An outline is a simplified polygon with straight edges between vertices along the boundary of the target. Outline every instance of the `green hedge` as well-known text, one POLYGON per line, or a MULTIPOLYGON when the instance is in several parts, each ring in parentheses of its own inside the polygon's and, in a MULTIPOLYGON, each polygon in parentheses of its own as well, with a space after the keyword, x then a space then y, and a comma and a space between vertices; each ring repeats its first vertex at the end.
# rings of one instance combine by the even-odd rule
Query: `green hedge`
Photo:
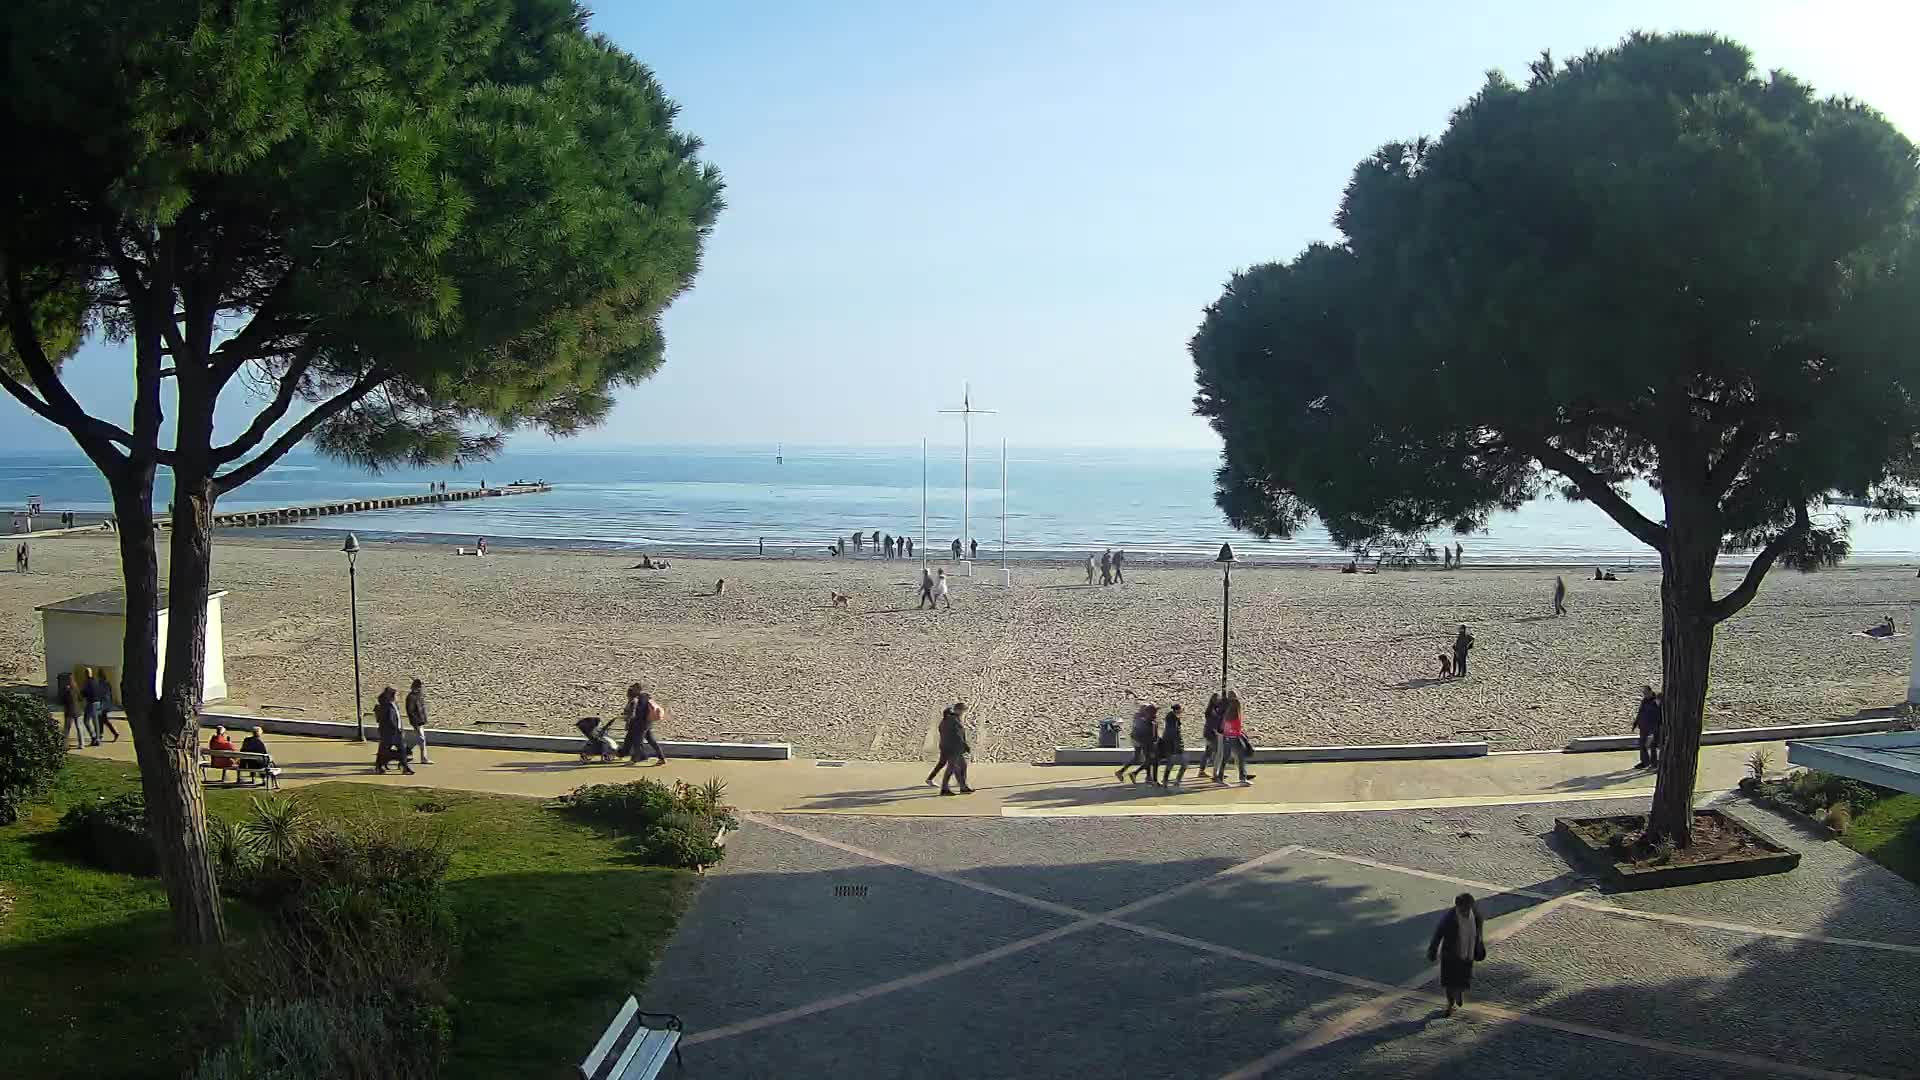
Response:
POLYGON ((64 761, 66 750, 64 734, 51 717, 44 702, 24 694, 0 694, 0 825, 12 824, 16 820, 22 803, 46 789, 64 761))

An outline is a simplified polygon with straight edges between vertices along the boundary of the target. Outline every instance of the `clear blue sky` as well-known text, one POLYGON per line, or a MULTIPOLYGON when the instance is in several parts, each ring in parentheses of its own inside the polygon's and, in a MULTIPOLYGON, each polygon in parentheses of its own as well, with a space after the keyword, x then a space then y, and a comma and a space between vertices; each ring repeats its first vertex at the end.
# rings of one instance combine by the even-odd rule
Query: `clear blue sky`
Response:
MULTIPOLYGON (((1191 413, 1192 381, 1184 343, 1233 269, 1289 255, 1332 232, 1330 217, 1352 166, 1384 140, 1437 132, 1492 67, 1518 73, 1544 47, 1561 56, 1612 43, 1632 29, 1717 30, 1752 47, 1762 67, 1785 67, 1821 89, 1863 98, 1920 138, 1920 91, 1911 52, 1920 21, 1910 2, 1615 0, 1599 4, 1495 2, 1233 3, 1028 2, 900 3, 606 2, 592 24, 652 67, 728 180, 728 199, 695 288, 668 315, 669 363, 651 383, 626 392, 609 426, 580 440, 592 444, 694 442, 891 444, 958 441, 957 424, 934 410, 957 403, 966 378, 979 404, 1002 412, 975 425, 978 439, 1028 445, 1210 446, 1214 437, 1191 413)), ((121 349, 94 345, 72 363, 70 379, 87 403, 124 416, 126 360, 121 349)), ((0 446, 60 446, 66 437, 10 403, 0 404, 0 446)))

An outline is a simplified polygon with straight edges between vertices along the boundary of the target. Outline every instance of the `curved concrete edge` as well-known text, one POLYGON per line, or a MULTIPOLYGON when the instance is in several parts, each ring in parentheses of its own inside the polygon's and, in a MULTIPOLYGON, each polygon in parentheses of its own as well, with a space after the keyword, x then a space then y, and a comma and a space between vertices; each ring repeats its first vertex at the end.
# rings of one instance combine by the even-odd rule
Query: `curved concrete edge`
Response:
MULTIPOLYGON (((1750 742, 1764 742, 1872 733, 1891 730, 1895 722, 1894 718, 1888 717, 1743 728, 1706 730, 1701 736, 1701 745, 1717 745, 1750 742)), ((1575 738, 1565 749, 1569 753, 1633 750, 1637 749, 1637 737, 1630 735, 1575 738)))
MULTIPOLYGON (((520 750, 577 755, 585 740, 575 737, 488 732, 428 727, 430 747, 447 746, 520 750)), ((226 713, 201 713, 200 721, 203 729, 219 725, 249 729, 257 725, 268 733, 346 739, 355 737, 355 726, 349 723, 285 717, 273 717, 226 713)), ((792 759, 792 745, 783 743, 704 742, 660 740, 661 750, 670 757, 712 759, 785 761, 792 759)))
MULTIPOLYGON (((1257 763, 1292 763, 1338 761, 1406 760, 1483 757, 1490 753, 1488 742, 1446 742, 1432 743, 1299 747, 1255 747, 1250 761, 1257 763)), ((1127 764, 1134 756, 1131 748, 1088 748, 1056 747, 1054 755, 1054 765, 1107 765, 1118 767, 1127 764)), ((1190 747, 1184 752, 1187 763, 1198 763, 1204 758, 1204 749, 1190 747)))

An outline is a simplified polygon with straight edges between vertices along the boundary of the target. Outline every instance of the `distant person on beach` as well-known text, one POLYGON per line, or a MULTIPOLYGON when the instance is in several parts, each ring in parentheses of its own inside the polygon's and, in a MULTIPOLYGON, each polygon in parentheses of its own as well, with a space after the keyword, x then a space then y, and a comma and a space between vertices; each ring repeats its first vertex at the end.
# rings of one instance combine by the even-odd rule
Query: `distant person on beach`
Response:
POLYGON ((1464 1005, 1464 993, 1470 988, 1474 963, 1486 958, 1483 918, 1471 894, 1463 892, 1456 897, 1454 904, 1441 919, 1430 940, 1428 952, 1429 963, 1437 959, 1440 964, 1440 980, 1447 999, 1445 1015, 1449 1016, 1464 1005))
POLYGON ((407 752, 401 730, 399 710, 395 703, 397 692, 392 686, 387 686, 378 694, 375 711, 378 745, 375 764, 376 772, 384 774, 389 763, 398 763, 405 775, 413 775, 413 771, 407 760, 407 752))
POLYGON ((30 552, 28 543, 22 542, 19 546, 16 553, 16 571, 20 573, 30 572, 30 552))
POLYGON ((949 579, 944 569, 937 569, 933 589, 933 597, 936 602, 933 606, 938 607, 939 603, 943 603, 949 611, 952 607, 949 590, 949 579))
POLYGON ((851 534, 853 551, 857 554, 861 553, 863 549, 864 534, 857 531, 851 534))
POLYGON ((1464 551, 1463 544, 1457 542, 1454 546, 1454 567, 1457 569, 1463 565, 1464 551))
POLYGON ((978 543, 976 538, 969 541, 969 557, 977 561, 978 555, 978 543))
POLYGON ((940 790, 940 795, 971 794, 975 791, 968 784, 968 755, 971 749, 966 737, 965 720, 967 705, 962 701, 943 711, 939 732, 939 743, 944 772, 940 790), (956 778, 959 783, 959 792, 953 791, 949 785, 956 778))
POLYGON ((894 541, 890 533, 883 536, 883 556, 885 560, 890 561, 894 558, 894 541))
POLYGON ((1476 640, 1469 632, 1465 624, 1460 624, 1452 647, 1455 677, 1464 677, 1467 673, 1467 663, 1468 655, 1476 640))
POLYGON ((476 553, 480 556, 485 556, 488 550, 487 541, 483 536, 476 539, 476 553))
POLYGON ((1894 637, 1897 633, 1895 620, 1889 615, 1882 622, 1863 631, 1868 636, 1882 638, 1894 637))
POLYGON ((1086 562, 1086 583, 1089 587, 1093 585, 1096 572, 1096 560, 1094 556, 1088 555, 1086 562))
POLYGON ((1595 567, 1593 580, 1597 581, 1601 581, 1605 580, 1605 575, 1601 568, 1595 567))
POLYGON ((1566 615, 1565 603, 1567 592, 1567 587, 1563 576, 1556 576, 1553 598, 1554 615, 1559 618, 1566 615))
POLYGON ((625 742, 620 751, 633 763, 644 762, 648 748, 657 756, 662 766, 668 762, 655 736, 656 726, 665 721, 665 708, 653 698, 642 683, 636 682, 629 687, 623 714, 626 724, 625 742))
POLYGON ((909 559, 913 558, 915 546, 914 541, 910 536, 907 540, 907 554, 909 559))
POLYGON ((1450 547, 1443 546, 1441 550, 1443 554, 1443 570, 1451 570, 1453 567, 1453 553, 1450 547))
POLYGON ((1176 703, 1169 707, 1163 719, 1156 755, 1161 771, 1159 782, 1163 787, 1176 782, 1183 782, 1187 768, 1182 728, 1182 706, 1176 703), (1177 781, 1174 775, 1175 763, 1179 768, 1177 781))
POLYGON ((1239 776, 1239 786, 1249 786, 1252 776, 1246 769, 1251 756, 1250 744, 1245 734, 1242 707, 1236 691, 1229 691, 1224 698, 1219 738, 1220 754, 1215 766, 1213 778, 1216 783, 1223 782, 1226 761, 1230 758, 1236 762, 1239 776))
POLYGON ((1113 555, 1112 566, 1114 579, 1118 583, 1124 583, 1124 570, 1125 554, 1124 549, 1116 549, 1113 555))
POLYGON ((413 728, 415 745, 419 762, 424 765, 432 763, 428 756, 428 740, 426 734, 428 722, 428 707, 422 679, 414 678, 411 682, 410 689, 405 700, 405 708, 408 724, 413 728))
POLYGON ((936 606, 934 598, 935 581, 933 571, 929 568, 923 567, 919 599, 916 611, 929 606, 936 606))
POLYGON ((1099 560, 1101 583, 1104 587, 1112 584, 1112 551, 1108 549, 1102 552, 1099 560))
POLYGON ((1158 707, 1150 703, 1143 703, 1137 709, 1132 721, 1130 736, 1133 754, 1129 762, 1116 772, 1116 779, 1127 782, 1144 770, 1149 781, 1153 780, 1155 772, 1158 731, 1158 707))
POLYGON ((1660 732, 1662 723, 1662 706, 1659 694, 1654 691, 1651 686, 1643 685, 1641 699, 1632 725, 1638 736, 1639 768, 1654 768, 1658 766, 1660 732))
POLYGON ((960 561, 962 550, 961 540, 957 537, 952 540, 951 546, 952 558, 955 561, 960 561))

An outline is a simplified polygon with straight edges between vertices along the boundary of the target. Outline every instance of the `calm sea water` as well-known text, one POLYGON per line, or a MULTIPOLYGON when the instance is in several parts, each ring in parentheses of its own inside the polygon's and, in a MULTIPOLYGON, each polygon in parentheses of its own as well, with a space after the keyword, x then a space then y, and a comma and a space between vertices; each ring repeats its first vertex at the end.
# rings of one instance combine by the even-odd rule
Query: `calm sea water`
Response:
MULTIPOLYGON (((763 537, 769 551, 821 553, 834 536, 856 531, 922 536, 923 466, 920 448, 785 447, 783 463, 767 448, 659 447, 612 450, 515 450, 483 466, 370 473, 298 452, 221 502, 221 509, 234 510, 425 492, 430 481, 444 480, 456 487, 544 478, 553 492, 325 518, 298 530, 354 530, 365 536, 594 546, 613 545, 672 551, 753 550, 763 537)), ((1229 529, 1212 500, 1217 455, 1209 451, 1016 449, 1007 454, 1006 547, 1016 556, 1074 555, 1121 545, 1134 557, 1211 558, 1226 539, 1242 558, 1265 561, 1330 561, 1340 556, 1317 527, 1287 541, 1259 541, 1229 529)), ((1649 563, 1651 555, 1590 504, 1543 500, 1494 520, 1486 533, 1464 539, 1469 563, 1649 563)), ((0 453, 0 507, 16 508, 38 494, 49 511, 109 509, 106 485, 85 458, 72 455, 0 453)), ((958 448, 932 448, 925 464, 925 534, 936 549, 963 535, 962 456, 958 448)), ((984 558, 998 555, 1002 513, 1000 450, 974 450, 970 528, 984 558)), ((1869 521, 1851 511, 1856 558, 1911 559, 1920 548, 1920 523, 1869 521)), ((1638 490, 1633 501, 1659 517, 1657 497, 1638 490)), ((165 506, 171 485, 163 472, 155 504, 165 506)))

